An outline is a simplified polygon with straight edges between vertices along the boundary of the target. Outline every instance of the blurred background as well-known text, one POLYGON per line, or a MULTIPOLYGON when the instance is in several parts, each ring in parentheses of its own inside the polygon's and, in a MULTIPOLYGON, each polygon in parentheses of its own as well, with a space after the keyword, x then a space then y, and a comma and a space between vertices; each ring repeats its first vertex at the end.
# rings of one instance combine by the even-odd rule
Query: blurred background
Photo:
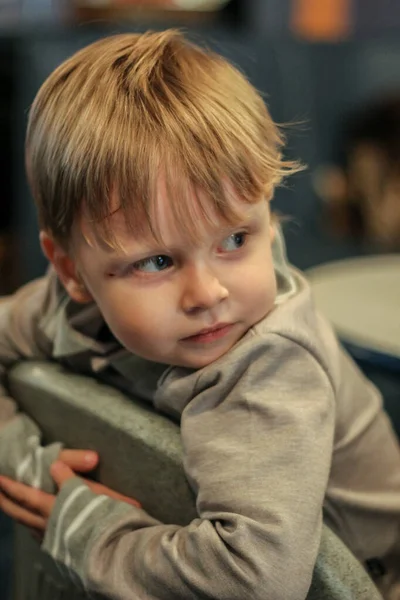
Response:
MULTIPOLYGON (((27 281, 44 273, 46 265, 38 244, 36 218, 24 172, 24 135, 29 107, 41 83, 58 64, 81 47, 100 37, 114 33, 176 26, 184 28, 190 37, 219 51, 241 68, 263 95, 274 119, 286 127, 288 157, 301 159, 309 168, 292 178, 275 194, 275 210, 289 217, 285 227, 289 258, 293 264, 303 269, 339 259, 375 254, 398 253, 400 245, 400 3, 396 0, 49 0, 0 0, 0 171, 2 178, 0 197, 0 294, 8 294, 27 281)), ((381 389, 396 428, 400 433, 400 374, 361 362, 362 368, 381 389)), ((0 516, 0 599, 8 599, 7 576, 11 568, 11 540, 9 523, 0 516)))

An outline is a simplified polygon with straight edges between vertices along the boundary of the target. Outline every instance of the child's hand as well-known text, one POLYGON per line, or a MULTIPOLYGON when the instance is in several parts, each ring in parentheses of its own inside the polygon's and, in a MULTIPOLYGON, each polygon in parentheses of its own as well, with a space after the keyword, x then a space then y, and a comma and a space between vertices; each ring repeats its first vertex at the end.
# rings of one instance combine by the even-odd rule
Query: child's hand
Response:
MULTIPOLYGON (((109 497, 132 505, 140 508, 141 504, 136 500, 126 496, 100 483, 82 478, 83 482, 96 494, 109 496, 109 497)), ((75 474, 71 468, 64 462, 63 463, 60 459, 51 465, 50 472, 59 489, 71 478, 75 477, 75 474)))
MULTIPOLYGON (((13 519, 26 526, 36 531, 39 535, 44 532, 53 507, 56 500, 56 496, 34 488, 6 477, 0 475, 0 509, 13 519)), ((121 494, 101 484, 89 480, 83 479, 83 481, 94 493, 103 494, 120 501, 125 502, 134 506, 140 507, 140 503, 135 500, 121 494)), ((69 466, 59 460, 52 465, 51 469, 51 473, 58 487, 61 488, 63 484, 71 478, 75 477, 75 474, 69 466)), ((67 452, 76 452, 74 451, 64 451, 67 452)))
POLYGON ((62 461, 67 465, 74 471, 81 473, 88 472, 92 470, 97 466, 99 458, 97 453, 95 451, 87 450, 81 450, 68 449, 64 450, 61 450, 58 456, 58 460, 62 461))
MULTIPOLYGON (((15 481, 7 477, 0 477, 0 509, 9 516, 15 520, 39 532, 44 531, 46 520, 39 507, 49 514, 54 503, 55 496, 41 491, 15 481)), ((60 451, 58 458, 76 472, 83 473, 92 471, 98 463, 98 455, 95 451, 67 449, 60 451)))
POLYGON ((51 511, 55 500, 55 496, 31 487, 4 476, 0 476, 0 510, 10 517, 14 520, 38 532, 44 532, 47 520, 42 512, 39 508, 45 506, 47 511, 51 511))

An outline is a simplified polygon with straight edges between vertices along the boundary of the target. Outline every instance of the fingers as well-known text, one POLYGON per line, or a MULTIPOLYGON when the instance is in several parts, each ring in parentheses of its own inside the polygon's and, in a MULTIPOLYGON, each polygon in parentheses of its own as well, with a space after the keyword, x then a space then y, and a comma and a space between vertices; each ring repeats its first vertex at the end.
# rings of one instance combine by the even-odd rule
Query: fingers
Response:
POLYGON ((73 470, 79 472, 88 472, 95 468, 98 463, 99 458, 97 453, 93 451, 89 450, 81 450, 68 449, 64 450, 61 450, 57 459, 63 462, 67 465, 73 470))
POLYGON ((28 527, 32 528, 40 534, 40 532, 44 532, 46 525, 46 519, 39 515, 17 504, 7 497, 4 493, 0 492, 0 510, 10 517, 14 520, 28 527))
POLYGON ((4 494, 0 493, 0 509, 7 515, 21 524, 41 532, 45 530, 46 524, 46 519, 13 502, 13 501, 7 498, 4 494))
MULTIPOLYGON (((15 516, 9 515, 18 520, 28 513, 34 513, 40 517, 48 518, 55 502, 55 496, 13 480, 6 477, 0 476, 0 490, 3 496, 2 503, 6 507, 2 509, 9 514, 6 510, 14 510, 10 503, 21 510, 15 510, 15 516)), ((33 523, 24 523, 30 526, 35 527, 33 523)))
POLYGON ((60 489, 64 483, 70 479, 76 477, 74 471, 65 463, 60 460, 58 460, 51 465, 50 469, 50 473, 55 482, 60 489))
MULTIPOLYGON (((86 479, 82 478, 83 481, 94 493, 99 494, 106 495, 112 498, 129 504, 140 508, 141 506, 137 500, 130 498, 115 491, 102 484, 86 479)), ((61 488, 64 483, 70 479, 76 476, 75 474, 69 466, 59 460, 52 464, 50 470, 51 475, 59 488, 61 488)))
POLYGON ((92 482, 94 481, 84 479, 86 484, 94 493, 106 495, 114 499, 130 504, 139 508, 141 508, 141 504, 136 500, 132 498, 126 496, 116 491, 111 489, 104 485, 97 482, 92 482))

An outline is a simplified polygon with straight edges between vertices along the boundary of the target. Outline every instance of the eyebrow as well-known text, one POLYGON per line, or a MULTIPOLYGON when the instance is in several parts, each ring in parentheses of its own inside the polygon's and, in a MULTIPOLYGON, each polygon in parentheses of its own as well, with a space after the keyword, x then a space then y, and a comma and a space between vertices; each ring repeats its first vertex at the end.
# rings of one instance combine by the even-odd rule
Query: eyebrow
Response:
MULTIPOLYGON (((135 241, 142 247, 136 251, 133 249, 122 253, 117 250, 119 249, 111 248, 103 242, 102 247, 106 252, 110 262, 108 268, 115 267, 120 267, 125 264, 128 265, 148 257, 160 254, 171 254, 180 249, 174 244, 169 245, 155 239, 146 241, 144 238, 135 241)), ((238 222, 222 228, 215 227, 215 236, 221 237, 230 235, 241 228, 253 228, 257 227, 260 217, 259 215, 251 214, 246 214, 238 222)), ((188 248, 186 242, 184 247, 188 248)), ((199 245, 194 242, 194 246, 199 245)))

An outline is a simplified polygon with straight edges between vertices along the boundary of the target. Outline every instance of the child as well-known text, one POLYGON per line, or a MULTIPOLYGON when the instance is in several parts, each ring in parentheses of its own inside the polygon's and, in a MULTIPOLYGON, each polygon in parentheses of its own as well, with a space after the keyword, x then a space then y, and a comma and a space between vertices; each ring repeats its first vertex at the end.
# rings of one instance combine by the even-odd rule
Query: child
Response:
POLYGON ((377 392, 339 346, 327 322, 315 312, 305 277, 287 265, 281 234, 269 211, 275 185, 300 166, 282 159, 282 140, 261 99, 245 78, 222 58, 186 42, 176 30, 157 33, 120 35, 99 41, 77 53, 58 68, 43 85, 31 109, 27 137, 27 170, 39 213, 42 247, 52 266, 47 276, 26 286, 1 304, 1 355, 4 368, 22 358, 49 357, 77 371, 116 381, 180 421, 186 473, 197 499, 198 518, 186 527, 162 524, 138 507, 113 497, 110 489, 99 495, 64 463, 83 471, 82 456, 55 445, 42 449, 35 424, 23 414, 16 415, 13 401, 5 396, 1 400, 0 471, 20 483, 1 477, 3 510, 27 524, 45 531, 43 548, 78 575, 90 591, 99 591, 108 598, 167 599, 304 599, 310 584, 323 518, 364 564, 380 564, 381 576, 377 582, 388 598, 399 598, 400 451, 377 392), (140 373, 133 359, 131 373, 117 371, 124 347, 124 357, 141 356, 140 373), (55 497, 51 475, 61 489, 55 497))

